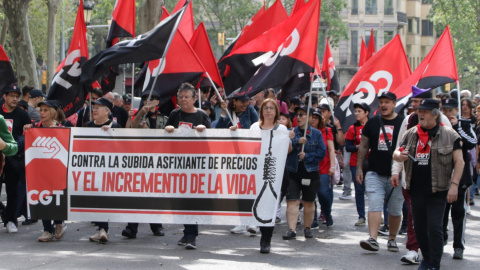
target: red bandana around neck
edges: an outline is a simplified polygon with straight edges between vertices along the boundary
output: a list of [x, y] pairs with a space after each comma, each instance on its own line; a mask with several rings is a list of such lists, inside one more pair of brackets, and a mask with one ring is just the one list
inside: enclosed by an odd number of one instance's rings
[[423, 131], [423, 130], [420, 126], [420, 124], [418, 124], [416, 125], [417, 129], [417, 133], [419, 138], [419, 146], [422, 146], [423, 150], [427, 149], [428, 143], [429, 138], [428, 131]]

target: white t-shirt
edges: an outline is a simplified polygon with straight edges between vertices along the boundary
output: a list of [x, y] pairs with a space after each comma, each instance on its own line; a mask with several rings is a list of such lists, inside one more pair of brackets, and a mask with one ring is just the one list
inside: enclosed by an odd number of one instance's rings
[[[256, 122], [254, 123], [250, 126], [251, 131], [252, 130], [268, 130], [266, 129], [261, 129], [259, 125], [259, 122]], [[288, 130], [284, 125], [280, 124], [279, 125], [277, 129], [277, 130], [288, 131]], [[270, 130], [272, 129], [267, 129]]]

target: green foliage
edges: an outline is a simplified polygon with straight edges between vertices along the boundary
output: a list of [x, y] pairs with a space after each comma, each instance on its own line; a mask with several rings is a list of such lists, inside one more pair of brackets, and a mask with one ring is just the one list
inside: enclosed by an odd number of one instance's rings
[[[430, 17], [434, 23], [438, 36], [442, 33], [448, 24], [450, 27], [455, 52], [459, 76], [463, 78], [462, 83], [462, 89], [473, 89], [474, 73], [479, 70], [480, 62], [480, 2], [475, 0], [435, 0], [432, 6]], [[468, 68], [470, 72], [465, 73], [463, 69]], [[475, 80], [479, 81], [480, 77]]]

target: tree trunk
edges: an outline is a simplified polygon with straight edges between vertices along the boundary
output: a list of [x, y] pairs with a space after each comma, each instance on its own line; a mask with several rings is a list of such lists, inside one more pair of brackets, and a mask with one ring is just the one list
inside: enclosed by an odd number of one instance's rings
[[5, 17], [8, 19], [9, 31], [11, 39], [12, 50], [15, 61], [16, 75], [19, 87], [28, 86], [39, 88], [36, 66], [36, 59], [33, 50], [28, 23], [27, 14], [29, 5], [32, 0], [3, 0]]
[[152, 29], [159, 23], [161, 17], [161, 13], [162, 9], [161, 8], [165, 1], [151, 0], [145, 0], [142, 6], [138, 7], [138, 13], [140, 33], [144, 33]]
[[2, 29], [0, 35], [0, 46], [1, 44], [4, 48], [6, 46], [4, 46], [6, 39], [6, 37], [8, 29], [8, 20], [6, 19], [4, 19]]
[[47, 3], [48, 11], [48, 15], [47, 48], [47, 92], [48, 94], [49, 86], [51, 85], [51, 81], [54, 75], [55, 71], [55, 50], [56, 40], [55, 36], [56, 22], [56, 16], [61, 0], [48, 0]]

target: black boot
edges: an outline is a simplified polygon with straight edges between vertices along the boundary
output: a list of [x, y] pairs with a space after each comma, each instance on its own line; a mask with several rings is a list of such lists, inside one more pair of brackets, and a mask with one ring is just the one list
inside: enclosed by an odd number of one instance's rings
[[270, 249], [271, 245], [270, 244], [270, 240], [261, 239], [260, 244], [260, 253], [266, 254], [270, 253]]

